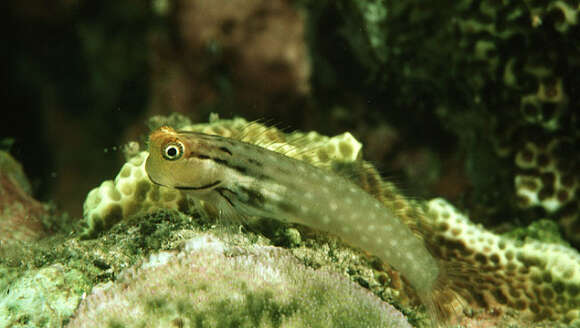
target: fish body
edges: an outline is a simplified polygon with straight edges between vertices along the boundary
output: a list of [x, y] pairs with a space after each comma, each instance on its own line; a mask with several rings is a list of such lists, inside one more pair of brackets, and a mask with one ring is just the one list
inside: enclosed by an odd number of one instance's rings
[[300, 224], [337, 235], [349, 244], [375, 255], [398, 270], [410, 283], [427, 306], [433, 306], [432, 297], [441, 273], [439, 263], [429, 252], [422, 241], [397, 217], [394, 211], [349, 180], [332, 172], [286, 156], [259, 146], [234, 139], [194, 132], [179, 132], [167, 127], [162, 127], [149, 135], [149, 156], [146, 163], [146, 170], [152, 182], [164, 186], [188, 191], [191, 195], [212, 204], [225, 219], [241, 220], [249, 216], [269, 217], [287, 222]]

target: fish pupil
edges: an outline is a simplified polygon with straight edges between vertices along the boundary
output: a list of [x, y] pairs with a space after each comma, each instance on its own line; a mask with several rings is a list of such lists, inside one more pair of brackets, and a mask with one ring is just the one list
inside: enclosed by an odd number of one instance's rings
[[166, 146], [165, 147], [162, 154], [165, 159], [170, 160], [176, 160], [180, 158], [182, 156], [183, 152], [183, 146], [182, 144], [177, 142], [178, 143], [172, 143]]

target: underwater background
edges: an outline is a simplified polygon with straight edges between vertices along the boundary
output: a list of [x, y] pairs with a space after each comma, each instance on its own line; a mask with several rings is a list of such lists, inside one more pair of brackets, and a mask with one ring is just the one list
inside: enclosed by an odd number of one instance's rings
[[[442, 198], [489, 232], [523, 245], [530, 241], [564, 247], [571, 254], [561, 277], [551, 271], [550, 264], [536, 265], [543, 274], [529, 292], [539, 305], [538, 312], [529, 301], [523, 306], [509, 296], [502, 306], [514, 311], [500, 311], [484, 302], [466, 327], [510, 325], [525, 327], [530, 323], [517, 315], [528, 310], [538, 326], [580, 325], [580, 262], [577, 251], [580, 246], [580, 3], [576, 1], [523, 1], [194, 0], [108, 1], [58, 0], [50, 2], [31, 0], [4, 2], [3, 53], [0, 182], [0, 310], [0, 327], [38, 327], [83, 326], [79, 314], [95, 303], [80, 303], [100, 284], [112, 284], [122, 277], [130, 285], [149, 280], [145, 274], [139, 276], [135, 265], [160, 252], [198, 248], [183, 240], [195, 240], [234, 252], [222, 244], [234, 243], [258, 259], [234, 265], [220, 255], [209, 271], [233, 266], [215, 278], [222, 284], [236, 276], [240, 266], [282, 268], [286, 280], [314, 282], [343, 279], [324, 289], [351, 296], [361, 308], [340, 317], [334, 311], [335, 326], [356, 327], [364, 313], [374, 313], [365, 326], [385, 326], [384, 318], [404, 317], [414, 326], [428, 326], [424, 312], [391, 290], [401, 290], [370, 260], [322, 237], [270, 223], [256, 234], [238, 236], [226, 228], [206, 237], [209, 222], [198, 226], [182, 213], [143, 216], [109, 234], [105, 228], [97, 239], [81, 240], [77, 235], [87, 194], [106, 180], [114, 179], [129, 157], [126, 143], [137, 140], [144, 149], [152, 117], [185, 117], [193, 123], [206, 123], [213, 112], [223, 119], [238, 117], [272, 126], [288, 133], [298, 129], [333, 136], [347, 131], [363, 144], [363, 157], [409, 198], [420, 200]], [[290, 324], [279, 318], [268, 321], [258, 314], [252, 321], [204, 323], [209, 326], [325, 326], [316, 313], [307, 312]], [[249, 287], [259, 301], [246, 311], [259, 312], [277, 290], [265, 280]], [[340, 258], [357, 257], [341, 267], [335, 257], [316, 259], [327, 242]], [[272, 245], [293, 250], [304, 263], [295, 264], [289, 255], [268, 248]], [[314, 295], [318, 305], [301, 307], [320, 308], [341, 296]], [[143, 306], [162, 316], [165, 301], [153, 300]], [[268, 311], [270, 318], [290, 317], [291, 307]], [[162, 267], [177, 276], [168, 285], [185, 280], [186, 273]], [[373, 292], [374, 298], [347, 284], [351, 281]], [[37, 280], [50, 281], [42, 293], [33, 287]], [[202, 251], [187, 261], [210, 261]], [[189, 326], [190, 321], [173, 319], [175, 327]], [[292, 266], [308, 266], [297, 274], [292, 277]], [[220, 303], [233, 318], [237, 309]], [[197, 318], [218, 306], [189, 315]], [[83, 325], [104, 326], [90, 318]], [[218, 293], [210, 287], [206, 299]], [[396, 305], [388, 309], [380, 300]], [[327, 271], [310, 273], [321, 266]], [[119, 327], [132, 326], [119, 320]]]

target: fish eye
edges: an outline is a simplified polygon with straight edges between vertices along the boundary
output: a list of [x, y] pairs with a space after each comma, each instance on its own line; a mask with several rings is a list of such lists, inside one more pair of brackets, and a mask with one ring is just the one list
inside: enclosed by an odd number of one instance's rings
[[183, 154], [184, 147], [182, 143], [180, 142], [171, 142], [167, 144], [166, 144], [162, 152], [163, 157], [168, 160], [176, 160], [180, 158]]

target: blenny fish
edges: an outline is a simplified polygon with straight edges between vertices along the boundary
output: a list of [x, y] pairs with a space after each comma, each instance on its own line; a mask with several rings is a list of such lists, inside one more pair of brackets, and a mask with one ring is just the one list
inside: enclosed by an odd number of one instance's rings
[[296, 223], [336, 235], [349, 244], [377, 256], [400, 272], [409, 282], [421, 300], [433, 314], [434, 320], [438, 325], [444, 323], [448, 304], [454, 300], [453, 294], [446, 289], [447, 269], [432, 256], [423, 242], [396, 214], [395, 210], [387, 206], [346, 178], [333, 172], [261, 147], [235, 139], [195, 132], [177, 131], [170, 127], [164, 126], [152, 132], [149, 138], [149, 155], [146, 161], [146, 171], [151, 181], [158, 185], [186, 191], [194, 197], [212, 205], [224, 219], [243, 222], [245, 218], [254, 216], [267, 217], [291, 223]]

